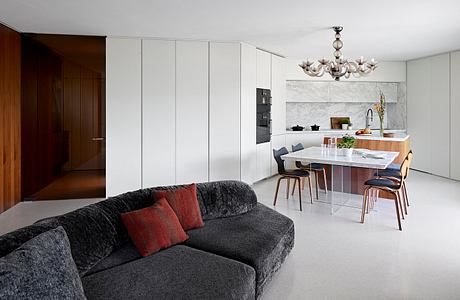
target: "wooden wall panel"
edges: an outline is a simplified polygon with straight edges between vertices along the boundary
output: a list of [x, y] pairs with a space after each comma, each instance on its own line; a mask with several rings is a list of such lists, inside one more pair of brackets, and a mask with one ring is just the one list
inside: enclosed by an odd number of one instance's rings
[[21, 119], [21, 110], [20, 106], [21, 100], [21, 43], [20, 34], [0, 24], [0, 213], [11, 207], [20, 201], [21, 197], [20, 189], [21, 185], [20, 179], [21, 173], [21, 139], [20, 135]]

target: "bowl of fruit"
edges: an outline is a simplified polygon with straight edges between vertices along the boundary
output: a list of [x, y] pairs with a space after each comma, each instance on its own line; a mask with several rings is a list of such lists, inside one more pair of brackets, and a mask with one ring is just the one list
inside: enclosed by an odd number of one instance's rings
[[372, 133], [371, 129], [367, 127], [368, 128], [362, 129], [361, 129], [355, 132], [356, 135], [363, 135], [368, 136], [372, 135]]

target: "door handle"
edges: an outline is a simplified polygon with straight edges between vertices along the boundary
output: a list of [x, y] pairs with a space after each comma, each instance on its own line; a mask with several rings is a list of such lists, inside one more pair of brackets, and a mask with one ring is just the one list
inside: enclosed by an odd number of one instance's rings
[[103, 137], [94, 137], [93, 136], [92, 141], [102, 141], [106, 139]]

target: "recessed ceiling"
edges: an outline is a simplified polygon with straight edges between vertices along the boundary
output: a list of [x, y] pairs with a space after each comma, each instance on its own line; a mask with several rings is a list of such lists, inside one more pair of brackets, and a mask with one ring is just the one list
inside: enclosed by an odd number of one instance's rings
[[405, 60], [453, 50], [460, 49], [460, 0], [388, 0], [384, 1], [354, 0], [349, 1], [263, 0], [252, 1], [248, 0], [169, 0], [165, 1], [151, 0], [124, 1], [104, 0], [81, 0], [77, 1], [45, 0], [36, 1], [24, 0], [1, 0], [0, 21], [22, 32], [89, 35], [158, 37], [162, 38], [245, 41], [258, 47], [292, 58], [311, 58], [332, 57], [333, 32], [329, 28], [335, 25], [343, 25], [344, 56], [352, 58], [362, 55], [380, 60]]

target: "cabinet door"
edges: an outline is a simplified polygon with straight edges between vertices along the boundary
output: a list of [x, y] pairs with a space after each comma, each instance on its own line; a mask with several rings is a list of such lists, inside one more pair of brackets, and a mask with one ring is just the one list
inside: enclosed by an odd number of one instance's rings
[[412, 167], [415, 169], [427, 172], [431, 172], [431, 87], [431, 62], [429, 58], [415, 60], [407, 62], [407, 128], [408, 132], [411, 136], [411, 147], [414, 152], [414, 157]]
[[106, 196], [113, 196], [124, 192], [141, 188], [141, 39], [106, 38], [106, 147]]
[[450, 77], [449, 70], [450, 66], [449, 59], [449, 54], [445, 54], [431, 57], [431, 104], [429, 108], [431, 113], [431, 123], [430, 130], [431, 136], [430, 141], [431, 153], [431, 173], [441, 176], [449, 177], [450, 159], [450, 149], [449, 145], [450, 135], [450, 83], [449, 85]]
[[450, 175], [452, 179], [460, 180], [460, 159], [457, 157], [460, 152], [460, 135], [457, 128], [460, 123], [460, 55], [460, 51], [451, 53], [451, 68], [450, 66], [451, 74], [451, 110], [451, 118], [450, 135], [451, 139], [450, 164]]
[[275, 55], [271, 55], [272, 66], [271, 71], [272, 69], [271, 84], [272, 88], [271, 92], [272, 100], [271, 112], [272, 124], [272, 131], [273, 135], [285, 133], [286, 129], [286, 90], [285, 67], [285, 59], [281, 57]]
[[270, 177], [271, 173], [271, 158], [273, 154], [271, 147], [271, 142], [269, 142], [265, 143], [257, 144], [256, 148], [257, 156], [257, 164], [256, 181], [264, 179]]
[[177, 70], [176, 75], [176, 183], [204, 182], [208, 181], [208, 42], [184, 41], [176, 41], [176, 66]]
[[143, 93], [142, 102], [142, 140], [142, 166], [142, 179], [144, 188], [161, 185], [175, 185], [175, 41], [147, 40], [143, 40], [142, 45], [142, 89]]
[[256, 173], [256, 48], [250, 45], [242, 43], [241, 46], [241, 126], [241, 170], [241, 180], [251, 185], [255, 181]]
[[240, 180], [240, 43], [219, 43], [211, 42], [209, 56], [210, 65], [209, 90], [209, 164], [209, 181], [228, 180]]
[[271, 54], [267, 52], [261, 50], [257, 50], [257, 57], [256, 61], [257, 67], [257, 88], [270, 89], [271, 89]]

